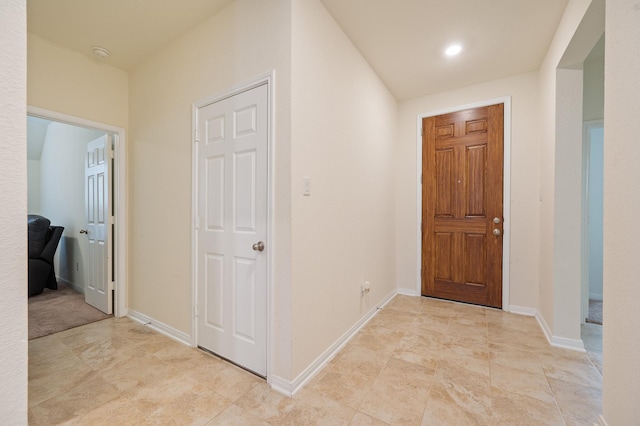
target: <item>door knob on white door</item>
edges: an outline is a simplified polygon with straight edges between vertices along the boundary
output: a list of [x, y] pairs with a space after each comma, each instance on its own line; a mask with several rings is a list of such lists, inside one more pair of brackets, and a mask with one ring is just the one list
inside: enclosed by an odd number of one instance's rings
[[265, 247], [264, 242], [260, 241], [257, 243], [253, 244], [252, 248], [253, 248], [254, 251], [257, 251], [261, 252], [263, 251]]

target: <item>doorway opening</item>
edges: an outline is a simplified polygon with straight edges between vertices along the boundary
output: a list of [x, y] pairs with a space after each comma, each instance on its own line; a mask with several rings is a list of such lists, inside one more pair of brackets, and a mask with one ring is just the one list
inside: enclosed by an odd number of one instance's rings
[[[30, 106], [28, 112], [28, 212], [48, 219], [52, 225], [65, 227], [52, 264], [59, 290], [48, 290], [29, 299], [30, 310], [49, 311], [73, 305], [78, 310], [68, 309], [60, 313], [60, 321], [49, 321], [49, 326], [43, 328], [34, 323], [34, 333], [41, 336], [105, 318], [110, 315], [126, 316], [125, 299], [125, 257], [126, 235], [125, 222], [124, 129]], [[96, 278], [101, 278], [103, 302], [98, 311], [84, 304], [85, 296], [96, 288]], [[94, 160], [101, 164], [102, 172], [87, 179], [86, 168]], [[87, 221], [94, 216], [93, 221], [101, 221], [104, 237], [96, 238], [97, 232]], [[88, 148], [97, 144], [102, 147], [102, 151], [94, 149], [94, 158]], [[100, 186], [87, 187], [87, 181], [99, 182]], [[96, 263], [95, 252], [100, 253], [101, 261]], [[97, 206], [90, 213], [88, 206]], [[96, 305], [95, 297], [89, 303]], [[96, 243], [97, 251], [90, 243]]]
[[487, 107], [492, 105], [503, 104], [503, 120], [502, 124], [503, 138], [502, 185], [503, 207], [501, 223], [502, 251], [502, 266], [499, 272], [501, 276], [501, 292], [500, 303], [503, 310], [531, 315], [532, 313], [523, 308], [516, 307], [509, 304], [509, 278], [510, 244], [511, 203], [510, 193], [511, 171], [511, 97], [503, 97], [421, 114], [417, 118], [417, 177], [417, 219], [416, 223], [417, 247], [418, 256], [417, 261], [418, 277], [416, 285], [416, 295], [422, 294], [422, 279], [423, 269], [422, 260], [424, 255], [422, 235], [423, 223], [423, 206], [424, 200], [422, 183], [424, 178], [422, 174], [424, 161], [423, 150], [422, 123], [425, 118], [438, 116], [455, 112], [478, 108]]
[[270, 359], [271, 311], [270, 307], [272, 212], [273, 73], [268, 73], [221, 94], [194, 103], [193, 110], [194, 135], [193, 164], [193, 187], [192, 285], [194, 314], [192, 324], [193, 345], [213, 353], [269, 381]]
[[423, 161], [422, 180], [423, 194], [422, 295], [498, 308], [502, 307], [503, 172], [504, 103], [464, 110], [423, 119]]

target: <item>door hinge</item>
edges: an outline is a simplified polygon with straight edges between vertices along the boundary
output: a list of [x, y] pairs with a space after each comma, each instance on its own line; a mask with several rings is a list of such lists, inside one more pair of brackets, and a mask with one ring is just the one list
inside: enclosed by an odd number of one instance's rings
[[108, 221], [109, 225], [113, 225], [114, 223], [114, 216], [110, 216]]
[[195, 229], [199, 229], [200, 225], [200, 221], [199, 216], [196, 216], [195, 219]]
[[115, 289], [115, 285], [114, 281], [109, 281], [108, 284], [108, 291], [113, 291]]
[[113, 150], [110, 149], [108, 152], [108, 156], [110, 159], [114, 159], [115, 158], [115, 154]]

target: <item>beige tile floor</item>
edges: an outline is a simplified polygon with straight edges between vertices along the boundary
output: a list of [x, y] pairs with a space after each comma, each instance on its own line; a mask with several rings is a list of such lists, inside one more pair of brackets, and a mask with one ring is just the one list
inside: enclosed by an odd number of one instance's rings
[[126, 318], [106, 320], [31, 341], [29, 345], [29, 422], [34, 425], [65, 424], [86, 425], [206, 424], [213, 425], [421, 425], [500, 425], [585, 425], [594, 423], [601, 410], [601, 374], [587, 354], [550, 347], [534, 319], [483, 308], [423, 298], [397, 296], [299, 393], [291, 399], [271, 390], [261, 379], [201, 351], [184, 346]]

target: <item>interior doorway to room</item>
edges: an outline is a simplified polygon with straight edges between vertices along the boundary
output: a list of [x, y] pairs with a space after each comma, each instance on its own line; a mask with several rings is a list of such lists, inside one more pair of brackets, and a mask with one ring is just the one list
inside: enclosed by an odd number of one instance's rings
[[[33, 109], [37, 111], [28, 116], [28, 213], [46, 217], [53, 225], [65, 227], [53, 261], [58, 290], [45, 289], [42, 293], [29, 298], [29, 333], [31, 338], [53, 333], [105, 318], [121, 308], [112, 300], [116, 290], [113, 284], [121, 268], [114, 260], [117, 252], [115, 237], [117, 211], [113, 196], [118, 182], [113, 171], [117, 169], [116, 156], [110, 154], [117, 145], [122, 133], [118, 129], [79, 119], [80, 125], [74, 123], [72, 116], [68, 120], [58, 119], [59, 114]], [[38, 320], [39, 316], [46, 317], [46, 321]]]
[[196, 217], [195, 222], [195, 283], [196, 295], [195, 316], [197, 345], [262, 377], [267, 377], [268, 279], [267, 275], [269, 246], [268, 232], [269, 84], [265, 82], [197, 106], [195, 110], [196, 138], [194, 181]]
[[504, 103], [460, 111], [423, 119], [422, 164], [422, 295], [502, 308], [503, 215]]

